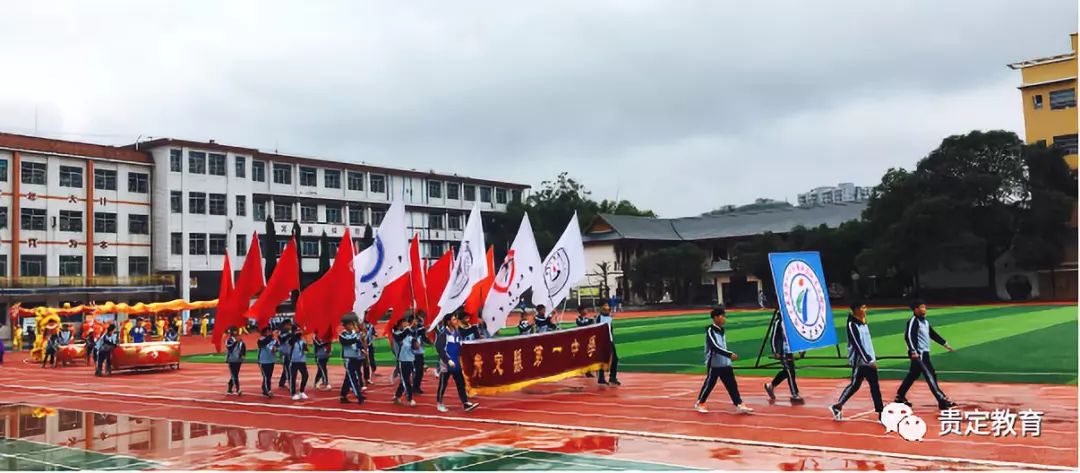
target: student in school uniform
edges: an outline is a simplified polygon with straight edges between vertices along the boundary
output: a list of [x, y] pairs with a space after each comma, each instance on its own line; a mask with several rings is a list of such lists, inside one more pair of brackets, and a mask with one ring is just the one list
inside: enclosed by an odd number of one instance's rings
[[843, 405], [859, 390], [864, 378], [868, 383], [875, 410], [880, 415], [883, 409], [883, 402], [881, 397], [878, 374], [878, 366], [870, 331], [866, 321], [867, 317], [867, 306], [859, 300], [853, 300], [850, 305], [851, 312], [847, 320], [846, 327], [848, 360], [852, 370], [851, 380], [841, 393], [837, 403], [830, 406], [830, 411], [836, 421], [842, 420], [842, 413]]
[[258, 346], [258, 361], [262, 378], [262, 394], [269, 399], [273, 398], [272, 388], [273, 374], [276, 361], [274, 356], [278, 350], [278, 342], [275, 338], [272, 330], [270, 326], [266, 326], [261, 329], [261, 335], [257, 342]]
[[230, 374], [230, 378], [227, 387], [227, 395], [233, 395], [235, 389], [235, 393], [238, 397], [242, 394], [240, 386], [239, 376], [244, 359], [246, 355], [246, 344], [239, 336], [238, 329], [231, 326], [228, 330], [228, 337], [225, 343], [226, 349], [225, 357], [227, 362]]
[[463, 409], [467, 412], [471, 411], [478, 407], [478, 403], [470, 402], [465, 389], [465, 382], [460, 361], [460, 355], [461, 343], [464, 339], [459, 330], [460, 323], [466, 315], [460, 312], [456, 314], [447, 314], [443, 320], [435, 343], [441, 367], [437, 395], [437, 411], [447, 413], [448, 409], [443, 403], [444, 395], [450, 379], [453, 378], [459, 399], [462, 403]]
[[790, 401], [792, 405], [801, 405], [806, 403], [799, 393], [796, 378], [794, 355], [791, 351], [779, 309], [774, 309], [774, 317], [771, 341], [771, 347], [775, 358], [781, 362], [781, 369], [776, 375], [771, 382], [765, 383], [764, 388], [770, 400], [774, 402], [776, 398], [774, 388], [785, 380], [788, 382], [791, 395]]
[[[578, 314], [575, 320], [576, 327], [584, 327], [593, 324], [594, 322], [593, 318], [589, 316], [588, 307], [584, 306], [579, 306], [577, 310]], [[584, 376], [588, 378], [592, 378], [594, 376], [592, 372], [586, 372]]]
[[414, 353], [414, 369], [412, 381], [414, 396], [424, 394], [421, 384], [426, 367], [424, 356], [425, 349], [428, 344], [426, 333], [427, 324], [426, 326], [425, 313], [419, 310], [416, 314], [413, 329], [413, 335], [418, 347]]
[[96, 341], [99, 334], [95, 333], [93, 325], [90, 326], [84, 339], [85, 345], [85, 354], [87, 366], [95, 366], [90, 363], [96, 363]]
[[738, 360], [737, 354], [728, 350], [724, 326], [726, 322], [726, 315], [724, 307], [715, 307], [710, 313], [713, 324], [706, 328], [704, 349], [705, 353], [705, 363], [708, 373], [693, 408], [699, 412], [708, 413], [705, 404], [718, 379], [722, 382], [738, 412], [743, 414], [752, 413], [753, 409], [746, 405], [741, 398], [731, 362]]
[[364, 343], [363, 347], [366, 351], [365, 357], [365, 363], [363, 367], [364, 377], [364, 381], [366, 385], [370, 385], [374, 384], [372, 378], [377, 369], [375, 354], [375, 339], [378, 337], [375, 325], [369, 321], [365, 320], [363, 327], [366, 337], [364, 337]]
[[352, 320], [345, 320], [344, 329], [339, 336], [339, 342], [342, 348], [341, 354], [344, 361], [345, 377], [340, 390], [340, 402], [344, 404], [350, 403], [347, 395], [351, 392], [357, 399], [358, 404], [363, 404], [365, 400], [363, 392], [366, 388], [362, 375], [362, 371], [367, 365], [365, 358], [367, 352], [364, 340], [365, 334], [357, 330], [357, 323]]
[[913, 314], [907, 323], [904, 337], [910, 360], [909, 370], [896, 393], [895, 402], [912, 406], [905, 396], [913, 384], [920, 376], [924, 378], [940, 409], [948, 409], [958, 405], [949, 399], [939, 386], [936, 371], [931, 361], [931, 340], [945, 347], [950, 352], [955, 351], [944, 338], [935, 331], [927, 318], [927, 305], [921, 300], [916, 299], [910, 305]]
[[602, 368], [598, 372], [598, 384], [605, 385], [612, 385], [617, 386], [621, 385], [617, 378], [619, 360], [616, 349], [616, 345], [613, 332], [613, 317], [611, 314], [611, 306], [606, 303], [602, 305], [598, 314], [595, 318], [594, 323], [599, 324], [608, 324], [609, 333], [611, 338], [611, 347], [610, 382], [605, 381], [605, 372]]
[[280, 356], [282, 365], [282, 372], [279, 378], [278, 385], [279, 389], [290, 389], [292, 372], [290, 359], [292, 352], [291, 344], [294, 336], [292, 321], [286, 320], [279, 324], [278, 343], [278, 352]]
[[47, 334], [47, 338], [43, 360], [42, 364], [42, 368], [49, 366], [55, 368], [57, 365], [56, 355], [59, 350], [60, 344], [60, 335], [56, 332]]
[[174, 326], [170, 325], [166, 330], [164, 337], [164, 341], [169, 342], [177, 342], [179, 339], [178, 329]]
[[117, 331], [115, 324], [110, 324], [106, 330], [105, 334], [98, 338], [97, 343], [97, 362], [95, 376], [111, 375], [112, 371], [112, 355], [113, 351], [119, 343]]
[[414, 321], [411, 315], [398, 321], [399, 330], [395, 330], [395, 337], [398, 345], [397, 362], [400, 379], [394, 397], [394, 404], [402, 405], [401, 395], [405, 394], [409, 407], [415, 407], [416, 403], [413, 397], [412, 385], [411, 381], [414, 369], [415, 351], [419, 349], [419, 344], [415, 338], [412, 328]]
[[[292, 395], [292, 400], [296, 401], [301, 400], [307, 400], [308, 397], [305, 392], [309, 377], [309, 373], [306, 363], [306, 353], [308, 350], [307, 342], [304, 340], [302, 331], [299, 326], [294, 326], [292, 338], [291, 336], [289, 363], [290, 373], [290, 391]], [[297, 384], [297, 379], [298, 375], [300, 379], [299, 390]]]
[[519, 331], [519, 335], [529, 335], [538, 333], [538, 329], [535, 318], [535, 315], [527, 312], [522, 314], [522, 316], [517, 327]]
[[321, 390], [330, 390], [330, 385], [328, 375], [328, 363], [331, 353], [332, 346], [330, 341], [321, 340], [317, 333], [313, 339], [313, 344], [317, 367], [315, 379], [314, 381], [316, 389]]

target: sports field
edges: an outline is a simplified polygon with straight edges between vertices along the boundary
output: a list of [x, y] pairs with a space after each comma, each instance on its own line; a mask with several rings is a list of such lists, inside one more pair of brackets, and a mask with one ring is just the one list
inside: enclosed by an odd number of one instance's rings
[[[1057, 384], [1077, 384], [1077, 307], [1069, 305], [1002, 305], [931, 308], [928, 316], [937, 331], [957, 350], [949, 354], [940, 346], [933, 347], [933, 361], [942, 379], [950, 381], [1010, 382]], [[646, 317], [616, 317], [615, 334], [621, 359], [620, 370], [634, 372], [703, 373], [703, 329], [711, 323], [704, 312]], [[771, 316], [771, 311], [736, 311], [729, 315], [727, 325], [728, 346], [742, 358], [734, 364], [747, 374], [764, 375], [774, 373], [774, 369], [752, 369]], [[904, 309], [871, 310], [868, 319], [878, 357], [903, 357], [907, 353], [902, 335], [911, 311]], [[845, 359], [836, 359], [836, 349], [810, 351], [809, 356], [832, 358], [800, 360], [800, 376], [842, 378], [850, 376]], [[879, 364], [882, 378], [899, 380], [907, 373], [907, 358], [881, 359]], [[837, 311], [835, 321], [841, 346], [841, 356], [846, 356], [845, 313]], [[392, 364], [392, 357], [385, 338], [376, 343], [377, 359], [381, 364]], [[206, 362], [223, 362], [221, 355], [187, 355], [183, 361]], [[427, 356], [428, 364], [434, 364], [434, 349], [429, 347]], [[500, 335], [517, 334], [516, 327], [502, 329]], [[812, 365], [833, 365], [833, 367], [807, 368]], [[761, 363], [769, 363], [771, 359], [763, 358]]]

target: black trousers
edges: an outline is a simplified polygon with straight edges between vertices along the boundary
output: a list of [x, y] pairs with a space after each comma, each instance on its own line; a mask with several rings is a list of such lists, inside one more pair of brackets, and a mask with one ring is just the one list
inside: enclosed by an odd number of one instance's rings
[[292, 375], [291, 364], [289, 358], [283, 356], [282, 363], [283, 369], [279, 379], [278, 386], [279, 388], [283, 388], [287, 386], [287, 383], [291, 382], [289, 377]]
[[46, 350], [44, 354], [43, 362], [42, 364], [42, 368], [46, 367], [46, 366], [52, 364], [55, 368], [56, 362], [56, 352], [53, 350]]
[[[619, 359], [617, 353], [616, 346], [613, 341], [611, 345], [612, 354], [611, 352], [610, 373], [610, 381], [617, 381], [618, 365]], [[605, 370], [601, 368], [598, 372], [598, 382], [603, 383], [605, 379]]]
[[422, 391], [421, 384], [423, 377], [425, 364], [424, 363], [424, 355], [416, 354], [414, 362], [414, 370], [412, 378], [413, 393], [419, 393]]
[[228, 384], [228, 392], [232, 392], [235, 386], [236, 391], [240, 392], [240, 387], [239, 374], [242, 366], [242, 362], [228, 362], [228, 366], [230, 373], [230, 378]]
[[99, 350], [97, 356], [96, 375], [108, 374], [111, 375], [112, 369], [112, 350]]
[[273, 375], [275, 364], [273, 363], [261, 363], [260, 368], [262, 375], [262, 391], [264, 395], [270, 394], [272, 387]]
[[463, 405], [468, 403], [468, 397], [465, 388], [465, 381], [461, 368], [448, 368], [440, 373], [438, 389], [437, 390], [437, 403], [442, 405], [445, 392], [448, 386], [450, 378], [453, 378], [459, 399]]
[[920, 359], [916, 360], [911, 360], [908, 373], [902, 382], [896, 394], [896, 399], [905, 399], [907, 393], [915, 381], [921, 376], [924, 378], [931, 392], [939, 403], [947, 399], [946, 395], [941, 390], [936, 377], [936, 371], [931, 361], [930, 351], [920, 353]]
[[325, 384], [329, 384], [328, 371], [328, 358], [316, 358], [317, 366], [317, 370], [315, 378], [315, 383], [317, 386], [321, 382]]
[[85, 352], [86, 362], [89, 366], [92, 361], [96, 362], [96, 351], [93, 347], [92, 343], [88, 342], [86, 346]]
[[[289, 364], [291, 372], [289, 377], [290, 379], [290, 390], [292, 395], [305, 392], [309, 377], [309, 373], [307, 367], [306, 362], [292, 362]], [[297, 389], [297, 376], [299, 373], [301, 381], [299, 391]]]
[[771, 385], [775, 387], [782, 382], [787, 380], [789, 385], [790, 391], [792, 396], [798, 396], [798, 389], [796, 379], [796, 371], [794, 357], [792, 354], [786, 354], [781, 356], [780, 361], [782, 368], [772, 380]]
[[[370, 368], [371, 373], [374, 373], [376, 370], [375, 347], [372, 342], [367, 348], [368, 355], [366, 359], [367, 363]], [[367, 378], [370, 379], [370, 376]]]
[[365, 398], [361, 390], [363, 386], [362, 371], [363, 367], [367, 366], [366, 360], [359, 358], [346, 358], [344, 364], [346, 375], [345, 379], [342, 384], [340, 391], [340, 397], [345, 398], [351, 390], [358, 400], [362, 402]]
[[868, 366], [857, 366], [852, 369], [851, 381], [848, 386], [844, 388], [837, 403], [838, 406], [843, 406], [859, 389], [864, 379], [868, 382], [872, 399], [876, 412], [881, 413], [883, 409], [883, 404], [880, 390], [878, 374], [877, 370]]
[[400, 374], [399, 379], [399, 383], [395, 393], [395, 398], [400, 398], [404, 393], [409, 401], [413, 400], [413, 390], [411, 382], [414, 370], [414, 363], [410, 361], [398, 361], [398, 369]]
[[737, 406], [742, 404], [742, 399], [740, 395], [737, 382], [735, 378], [733, 367], [709, 367], [705, 380], [699, 394], [697, 403], [701, 404], [705, 403], [715, 386], [718, 378], [722, 382], [730, 397], [733, 403]]

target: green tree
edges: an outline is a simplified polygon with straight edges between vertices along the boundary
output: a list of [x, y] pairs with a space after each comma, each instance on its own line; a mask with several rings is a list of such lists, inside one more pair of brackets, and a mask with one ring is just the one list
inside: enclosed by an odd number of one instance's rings
[[655, 300], [661, 295], [663, 289], [669, 290], [673, 301], [682, 304], [687, 304], [692, 302], [705, 270], [706, 252], [693, 243], [684, 243], [648, 253], [635, 260], [625, 274], [632, 283], [636, 293], [647, 300]]
[[1049, 269], [1052, 282], [1055, 275], [1054, 269], [1065, 259], [1065, 247], [1071, 243], [1070, 234], [1075, 235], [1076, 230], [1067, 224], [1070, 214], [1075, 211], [1077, 182], [1076, 175], [1070, 172], [1063, 158], [1064, 151], [1059, 148], [1048, 148], [1040, 143], [1025, 148], [1024, 157], [1028, 172], [1027, 191], [1029, 195], [1027, 210], [1023, 216], [1019, 230], [1013, 242], [1013, 252], [1017, 265], [1026, 269]]
[[736, 243], [732, 248], [730, 259], [732, 269], [737, 273], [744, 276], [752, 275], [763, 283], [763, 289], [766, 294], [775, 294], [775, 291], [768, 258], [768, 253], [786, 251], [791, 249], [781, 236], [771, 232], [767, 232]]

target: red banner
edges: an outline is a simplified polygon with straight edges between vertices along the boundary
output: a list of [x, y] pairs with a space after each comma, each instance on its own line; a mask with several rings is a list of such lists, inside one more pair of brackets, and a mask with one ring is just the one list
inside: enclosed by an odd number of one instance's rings
[[490, 394], [515, 391], [537, 383], [552, 382], [608, 367], [611, 354], [611, 339], [607, 324], [549, 332], [540, 334], [467, 341], [463, 343], [460, 357], [468, 393], [473, 394]]

